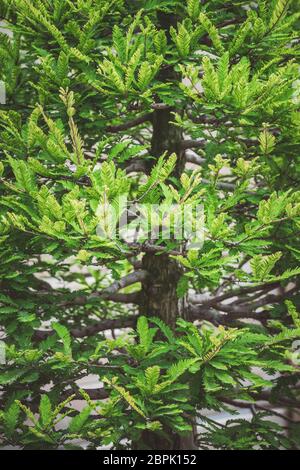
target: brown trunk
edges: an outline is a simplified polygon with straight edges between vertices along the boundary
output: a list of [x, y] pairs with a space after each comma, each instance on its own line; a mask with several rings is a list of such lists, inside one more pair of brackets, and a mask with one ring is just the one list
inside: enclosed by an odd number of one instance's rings
[[[174, 330], [177, 318], [185, 316], [185, 299], [178, 299], [176, 292], [176, 288], [179, 280], [183, 273], [182, 267], [176, 261], [165, 254], [159, 256], [149, 253], [144, 255], [143, 262], [143, 267], [149, 274], [147, 278], [142, 284], [142, 288], [140, 308], [140, 314], [147, 316], [156, 316], [160, 318]], [[155, 157], [159, 157], [165, 153], [169, 154], [176, 153], [177, 157], [177, 161], [174, 175], [179, 178], [184, 168], [185, 160], [184, 152], [180, 145], [183, 139], [182, 130], [178, 127], [173, 125], [174, 117], [172, 113], [175, 109], [158, 104], [155, 107], [153, 119], [153, 133], [151, 147], [151, 154]], [[174, 433], [172, 429], [166, 428], [165, 433], [170, 438], [166, 439], [152, 432], [146, 431], [143, 436], [142, 442], [138, 443], [140, 447], [149, 448], [156, 450], [165, 449], [185, 449], [183, 450], [195, 449], [194, 438], [194, 431], [184, 437]], [[170, 26], [174, 23], [175, 19], [169, 15], [161, 13], [159, 19], [168, 36]], [[161, 72], [161, 79], [169, 81], [177, 77], [168, 68]], [[151, 170], [152, 163], [150, 163], [149, 170]]]
[[180, 176], [184, 169], [185, 161], [185, 151], [181, 148], [181, 144], [183, 137], [181, 129], [173, 124], [171, 122], [175, 120], [173, 113], [175, 108], [167, 107], [164, 109], [156, 109], [153, 114], [153, 130], [151, 146], [151, 154], [155, 157], [159, 157], [165, 153], [170, 156], [174, 152], [177, 156], [176, 167], [174, 172], [175, 176]]
[[172, 431], [170, 428], [165, 428], [164, 431], [168, 436], [167, 438], [160, 436], [153, 432], [149, 431], [144, 431], [143, 433], [142, 440], [134, 444], [132, 448], [134, 450], [142, 450], [146, 449], [157, 450], [196, 450], [197, 448], [194, 437], [194, 432], [190, 432], [187, 436], [180, 436]]
[[143, 267], [149, 274], [143, 285], [141, 300], [140, 314], [148, 316], [155, 316], [161, 318], [165, 323], [174, 328], [178, 317], [184, 317], [185, 310], [184, 299], [178, 299], [176, 293], [176, 286], [182, 274], [181, 268], [178, 265], [175, 260], [171, 259], [166, 255], [156, 256], [152, 254], [146, 254], [143, 259]]

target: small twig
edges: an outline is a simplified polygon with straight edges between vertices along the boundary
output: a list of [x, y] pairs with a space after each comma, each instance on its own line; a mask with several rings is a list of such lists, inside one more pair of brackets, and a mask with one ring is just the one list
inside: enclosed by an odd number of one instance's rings
[[186, 152], [186, 162], [195, 164], [201, 166], [206, 160], [198, 155], [193, 153], [190, 153]]
[[152, 118], [153, 114], [151, 113], [147, 113], [134, 119], [130, 121], [119, 124], [120, 125], [109, 126], [106, 128], [107, 132], [114, 133], [125, 131], [137, 126], [146, 122], [152, 122]]
[[191, 140], [183, 140], [180, 144], [180, 148], [183, 149], [202, 148], [205, 146], [206, 142], [204, 139], [200, 140], [195, 140], [189, 139]]
[[129, 243], [127, 244], [128, 248], [134, 251], [134, 252], [138, 252], [143, 253], [141, 252], [150, 253], [164, 253], [169, 255], [178, 256], [183, 254], [178, 250], [168, 250], [168, 248], [160, 245], [155, 245], [148, 242], [145, 243]]
[[136, 161], [131, 163], [125, 168], [126, 174], [128, 174], [134, 172], [142, 172], [142, 173], [146, 172], [146, 166], [144, 161]]

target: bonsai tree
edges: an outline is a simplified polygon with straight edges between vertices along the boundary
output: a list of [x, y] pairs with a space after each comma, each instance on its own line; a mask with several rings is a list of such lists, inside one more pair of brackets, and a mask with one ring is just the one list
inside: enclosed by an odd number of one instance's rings
[[[2, 445], [25, 449], [100, 448], [107, 445], [115, 449], [291, 449], [299, 447], [299, 313], [300, 235], [299, 94], [299, 16], [297, 0], [244, 1], [154, 0], [1, 0], [0, 69], [3, 93], [0, 115], [0, 308], [1, 320], [0, 429]], [[207, 410], [233, 413], [225, 424], [213, 420]], [[240, 408], [249, 409], [249, 416], [243, 419], [235, 415]], [[91, 375], [93, 388], [86, 381]]]

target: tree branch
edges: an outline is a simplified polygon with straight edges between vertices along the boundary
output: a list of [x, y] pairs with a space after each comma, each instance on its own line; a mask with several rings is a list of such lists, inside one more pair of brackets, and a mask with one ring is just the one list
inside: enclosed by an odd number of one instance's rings
[[84, 328], [72, 329], [71, 331], [71, 335], [76, 338], [82, 338], [88, 336], [92, 336], [102, 331], [111, 330], [122, 328], [134, 328], [137, 318], [136, 316], [130, 316], [132, 317], [114, 319], [112, 320], [104, 320], [94, 325], [91, 325]]
[[[80, 296], [76, 297], [72, 300], [67, 301], [59, 305], [64, 307], [83, 306], [92, 301], [103, 298], [102, 292], [97, 292], [87, 296]], [[139, 292], [136, 293], [130, 293], [128, 294], [118, 293], [113, 294], [105, 296], [105, 300], [127, 304], [138, 304]]]
[[206, 142], [204, 139], [200, 140], [195, 140], [191, 139], [189, 140], [183, 140], [180, 145], [180, 148], [183, 149], [200, 148], [204, 148]]
[[155, 245], [148, 242], [144, 242], [146, 243], [127, 243], [128, 248], [133, 250], [134, 252], [145, 253], [164, 253], [169, 255], [178, 256], [182, 254], [180, 251], [176, 250], [168, 250], [168, 248], [159, 245]]
[[[70, 329], [71, 336], [75, 338], [82, 338], [88, 336], [92, 336], [102, 331], [111, 330], [122, 328], [134, 328], [136, 323], [137, 318], [136, 316], [132, 316], [127, 318], [119, 318], [115, 319], [101, 320], [95, 324], [87, 326], [88, 327]], [[44, 331], [42, 330], [36, 330], [33, 337], [34, 341], [42, 341], [46, 339], [50, 336], [54, 334], [53, 330]]]
[[189, 305], [187, 309], [188, 309], [188, 317], [189, 321], [197, 321], [195, 320], [204, 321], [208, 321], [216, 325], [226, 325], [228, 322], [228, 316], [224, 314], [222, 314], [211, 308], [204, 308], [200, 306]]
[[128, 174], [134, 172], [140, 172], [145, 173], [146, 171], [146, 166], [145, 161], [136, 160], [138, 161], [134, 161], [128, 165], [125, 169], [127, 175]]
[[[266, 283], [253, 286], [247, 286], [238, 288], [212, 298], [204, 299], [200, 301], [201, 304], [207, 306], [212, 306], [216, 303], [218, 303], [224, 300], [227, 300], [234, 297], [239, 297], [246, 294], [261, 291], [265, 292], [276, 288], [280, 286], [280, 282], [276, 281], [278, 282], [270, 283], [266, 284]], [[198, 303], [199, 299], [196, 295], [192, 301], [194, 303]]]
[[206, 160], [198, 155], [194, 153], [186, 152], [186, 162], [194, 164], [201, 166]]
[[[76, 305], [84, 305], [87, 301], [99, 298], [106, 300], [113, 300], [119, 302], [125, 302], [130, 303], [137, 300], [138, 293], [128, 294], [121, 294], [117, 291], [137, 282], [141, 282], [146, 279], [148, 273], [142, 269], [131, 273], [119, 280], [115, 282], [100, 292], [91, 295], [87, 297], [83, 296], [76, 299], [72, 302], [68, 301], [60, 305], [66, 307]], [[81, 338], [87, 336], [91, 336], [99, 332], [111, 329], [131, 327], [135, 326], [136, 318], [134, 317], [127, 318], [122, 318], [111, 320], [104, 320], [98, 323], [82, 328], [69, 330], [71, 335], [76, 338]], [[53, 331], [48, 331], [36, 330], [33, 338], [39, 341], [43, 340], [54, 333]]]
[[[90, 397], [91, 400], [102, 400], [108, 398], [109, 394], [103, 387], [102, 388], [90, 389], [86, 389], [82, 388], [86, 394]], [[61, 397], [60, 397], [63, 402], [65, 400], [74, 394], [77, 396], [73, 399], [84, 399], [78, 390], [70, 389], [62, 393]]]
[[138, 303], [138, 299], [139, 293], [132, 293], [126, 294], [118, 293], [118, 290], [122, 289], [137, 282], [141, 282], [147, 278], [147, 272], [143, 270], [137, 270], [125, 276], [121, 279], [115, 282], [108, 287], [99, 292], [93, 293], [87, 296], [78, 296], [71, 300], [68, 300], [60, 304], [60, 306], [65, 307], [70, 307], [78, 305], [84, 306], [87, 303], [96, 299], [100, 299], [117, 302], [126, 303]]
[[118, 290], [122, 289], [135, 283], [144, 281], [147, 277], [148, 275], [147, 271], [143, 270], [139, 270], [131, 273], [116, 281], [108, 287], [103, 290], [100, 295], [103, 299], [107, 300], [112, 296], [116, 294]]
[[[216, 323], [228, 324], [237, 319], [249, 318], [261, 321], [265, 321], [270, 318], [270, 312], [266, 310], [258, 312], [256, 310], [269, 304], [278, 303], [289, 297], [299, 289], [297, 285], [283, 293], [265, 295], [269, 290], [274, 290], [274, 286], [267, 285], [264, 289], [259, 290], [261, 298], [254, 302], [252, 298], [245, 298], [242, 304], [239, 298], [233, 302], [225, 304], [220, 302], [241, 295], [242, 290], [234, 290], [230, 293], [208, 299], [198, 295], [191, 295], [188, 299], [193, 303], [189, 306], [189, 310], [192, 320], [208, 320], [211, 318], [212, 321]], [[228, 314], [226, 315], [217, 312], [224, 312]], [[250, 288], [244, 290], [249, 291]]]
[[[276, 416], [283, 419], [289, 423], [292, 424], [300, 424], [300, 421], [296, 421], [289, 418], [287, 416], [280, 413], [270, 407], [259, 405], [256, 403], [250, 403], [232, 400], [225, 398], [220, 400], [225, 403], [237, 408], [247, 409], [251, 409], [253, 405], [256, 409], [268, 412], [272, 415]], [[286, 407], [286, 402], [285, 405]]]
[[221, 313], [214, 309], [205, 310], [198, 307], [193, 306], [189, 306], [188, 309], [189, 321], [207, 321], [212, 323], [217, 326], [221, 325], [233, 327], [245, 327], [245, 323], [240, 320], [247, 319], [262, 321], [267, 321], [270, 317], [268, 311], [257, 313], [255, 312], [251, 314], [243, 315], [232, 315]]

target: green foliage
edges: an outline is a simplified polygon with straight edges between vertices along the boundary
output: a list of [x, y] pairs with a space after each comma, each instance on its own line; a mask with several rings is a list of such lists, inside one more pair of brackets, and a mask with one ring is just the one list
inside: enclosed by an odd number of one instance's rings
[[[96, 371], [106, 388], [109, 401], [91, 401], [87, 391], [78, 390], [87, 404], [71, 420], [65, 431], [56, 431], [55, 426], [67, 416], [73, 414], [73, 408], [68, 406], [75, 395], [71, 396], [61, 403], [54, 390], [41, 396], [38, 415], [34, 414], [18, 400], [7, 409], [2, 416], [1, 422], [2, 430], [9, 439], [15, 439], [14, 430], [18, 427], [19, 436], [17, 440], [28, 448], [40, 441], [44, 447], [55, 448], [70, 438], [83, 438], [88, 440], [90, 448], [106, 443], [112, 443], [116, 446], [121, 446], [120, 441], [125, 438], [139, 440], [144, 429], [160, 434], [166, 425], [183, 435], [192, 428], [190, 420], [194, 412], [192, 407], [219, 409], [227, 409], [226, 400], [231, 398], [233, 394], [237, 398], [252, 402], [262, 388], [278, 386], [279, 379], [275, 377], [269, 380], [263, 379], [253, 368], [261, 368], [268, 372], [271, 378], [274, 370], [288, 372], [295, 371], [294, 367], [281, 361], [286, 351], [279, 346], [282, 342], [287, 344], [293, 330], [287, 330], [281, 337], [252, 332], [248, 329], [243, 330], [216, 328], [209, 324], [205, 324], [199, 329], [191, 323], [179, 320], [177, 329], [178, 341], [174, 343], [174, 337], [160, 339], [157, 329], [150, 328], [146, 317], [139, 317], [137, 333], [130, 337], [138, 343], [128, 351], [130, 358], [135, 361], [134, 365], [121, 353], [114, 349], [114, 340], [101, 340], [94, 352], [84, 358], [76, 355], [74, 360], [83, 367]], [[202, 443], [212, 442], [216, 445], [227, 448], [234, 445], [238, 447], [246, 444], [232, 442], [230, 438], [232, 430], [231, 426], [220, 436], [204, 417], [200, 424], [207, 428], [207, 434], [200, 434], [199, 438]], [[268, 434], [260, 446], [273, 449], [275, 439], [280, 441], [284, 447], [289, 447], [290, 442], [281, 432], [280, 427], [274, 427], [272, 432], [273, 438]], [[256, 436], [264, 432], [264, 422], [258, 420], [251, 423]], [[98, 363], [94, 370], [91, 362], [101, 358], [105, 354], [108, 362], [104, 364]], [[144, 354], [138, 358], [136, 352], [139, 346], [144, 346]], [[169, 330], [160, 319], [152, 319], [162, 325], [162, 331]], [[22, 423], [21, 413], [25, 413], [30, 423]], [[100, 420], [91, 419], [92, 408]], [[122, 342], [126, 347], [129, 339], [123, 336]], [[247, 435], [246, 429], [241, 430], [241, 439]], [[233, 420], [233, 426], [239, 426], [241, 420]], [[159, 359], [160, 367], [156, 364]], [[120, 371], [116, 377], [116, 370]]]

